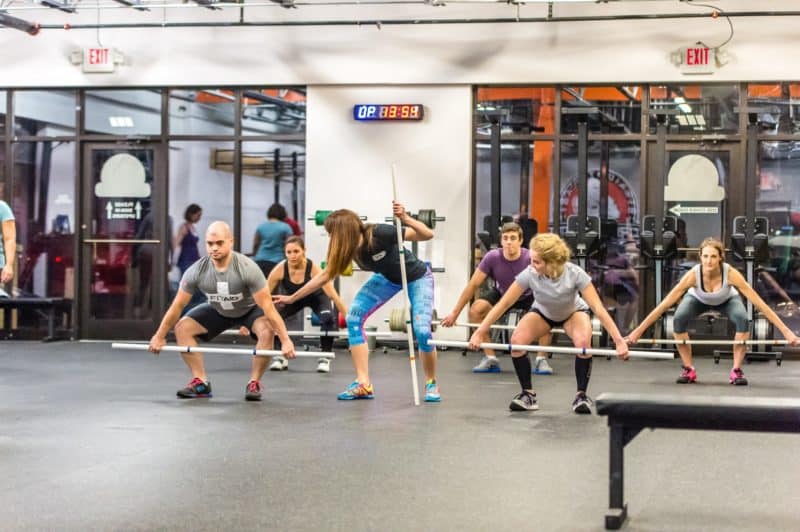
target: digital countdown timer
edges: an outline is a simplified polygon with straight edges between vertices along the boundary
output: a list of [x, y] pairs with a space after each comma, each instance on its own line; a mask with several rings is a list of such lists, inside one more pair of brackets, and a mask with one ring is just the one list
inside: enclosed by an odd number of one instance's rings
[[353, 115], [355, 120], [360, 121], [420, 121], [423, 117], [423, 104], [356, 104], [353, 109]]

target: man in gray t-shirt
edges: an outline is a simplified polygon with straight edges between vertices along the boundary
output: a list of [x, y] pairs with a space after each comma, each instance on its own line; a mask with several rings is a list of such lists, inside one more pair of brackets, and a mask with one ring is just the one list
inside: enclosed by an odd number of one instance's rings
[[[477, 292], [479, 288], [488, 278], [492, 279], [494, 286], [489, 292], [481, 295], [472, 302], [468, 312], [469, 323], [480, 323], [489, 312], [498, 302], [515, 280], [516, 276], [530, 265], [530, 257], [529, 250], [522, 247], [522, 229], [516, 222], [508, 222], [501, 227], [501, 248], [489, 251], [482, 259], [467, 285], [463, 290], [451, 312], [441, 320], [442, 327], [450, 327], [454, 325], [464, 307]], [[494, 350], [484, 349], [485, 356], [472, 371], [476, 373], [493, 373], [502, 371]], [[549, 375], [553, 372], [544, 353], [538, 353], [533, 372], [539, 375]], [[534, 298], [528, 290], [525, 295], [512, 305], [512, 309], [530, 310]], [[553, 336], [549, 333], [538, 340], [541, 345], [550, 345]]]
[[[253, 260], [237, 252], [232, 251], [233, 243], [232, 233], [227, 223], [217, 221], [210, 225], [205, 236], [208, 256], [200, 259], [188, 268], [181, 280], [179, 290], [156, 332], [150, 340], [150, 351], [158, 353], [165, 344], [167, 334], [173, 326], [178, 345], [197, 347], [197, 338], [209, 341], [228, 328], [246, 326], [257, 341], [256, 349], [269, 349], [274, 331], [281, 340], [283, 356], [291, 359], [295, 356], [294, 347], [284, 323], [273, 303], [266, 281], [260, 269]], [[187, 386], [176, 393], [179, 398], [211, 397], [211, 387], [205, 372], [202, 354], [193, 352], [180, 354], [192, 373], [192, 379]], [[246, 388], [246, 400], [261, 400], [261, 386], [260, 381], [271, 357], [253, 356], [251, 376]], [[181, 319], [181, 312], [198, 289], [207, 297], [207, 303], [195, 307]]]

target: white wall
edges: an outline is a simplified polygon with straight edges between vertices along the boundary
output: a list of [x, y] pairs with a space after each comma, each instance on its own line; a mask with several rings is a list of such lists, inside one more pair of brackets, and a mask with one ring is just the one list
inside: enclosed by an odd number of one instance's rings
[[[339, 88], [310, 86], [308, 90], [308, 104], [306, 208], [309, 215], [318, 210], [351, 209], [373, 221], [382, 221], [391, 214], [392, 189], [391, 164], [395, 163], [399, 200], [412, 212], [433, 208], [448, 220], [437, 225], [434, 240], [420, 245], [419, 256], [437, 267], [446, 267], [446, 273], [435, 273], [435, 307], [441, 314], [449, 312], [470, 275], [470, 197], [472, 97], [470, 86], [434, 87], [345, 87]], [[426, 113], [424, 121], [403, 123], [393, 122], [356, 122], [352, 117], [352, 106], [357, 103], [393, 103], [423, 103]], [[309, 256], [318, 262], [326, 256], [328, 239], [324, 229], [307, 220], [305, 227]], [[345, 301], [349, 301], [370, 274], [355, 271], [353, 278], [341, 278], [341, 290]], [[388, 331], [383, 321], [391, 309], [403, 306], [402, 299], [397, 295], [367, 322]], [[465, 339], [464, 331], [451, 331], [436, 334], [442, 338], [451, 337]]]
[[[120, 49], [130, 61], [112, 74], [85, 74], [68, 60], [70, 51], [98, 44], [95, 30], [45, 29], [35, 38], [15, 30], [0, 30], [0, 87], [124, 85], [128, 86], [252, 84], [256, 85], [403, 84], [606, 82], [650, 82], [686, 79], [670, 61], [670, 52], [701, 40], [713, 46], [726, 40], [730, 31], [724, 17], [683, 19], [485, 24], [427, 24], [340, 26], [160, 28], [100, 30], [102, 44]], [[800, 17], [734, 18], [735, 36], [726, 47], [730, 62], [715, 74], [689, 77], [697, 81], [794, 80], [800, 71], [800, 54], [796, 54]], [[685, 3], [651, 1], [602, 4], [557, 4], [555, 16], [615, 15], [636, 10], [646, 14], [669, 11], [692, 14], [709, 10]], [[253, 22], [339, 18], [349, 20], [378, 18], [366, 8], [337, 6], [327, 9], [304, 6], [294, 9], [247, 8], [244, 19]], [[155, 23], [192, 19], [207, 21], [237, 20], [238, 8], [214, 12], [202, 9], [160, 10], [144, 13], [122, 10], [103, 10], [101, 22], [132, 21]], [[384, 18], [481, 17], [514, 17], [517, 8], [512, 5], [480, 6], [450, 3], [444, 7], [404, 6]], [[51, 10], [12, 12], [16, 16], [47, 23], [96, 23], [97, 13], [88, 7], [73, 16]], [[726, 0], [723, 7], [730, 10], [795, 9], [797, 3], [784, 0]], [[530, 4], [519, 7], [521, 17], [546, 17], [547, 5]]]

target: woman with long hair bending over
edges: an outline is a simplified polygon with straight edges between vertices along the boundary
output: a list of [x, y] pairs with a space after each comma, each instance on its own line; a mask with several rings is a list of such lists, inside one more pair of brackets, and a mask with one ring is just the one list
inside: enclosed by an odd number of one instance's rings
[[[326, 267], [291, 296], [272, 296], [276, 303], [292, 304], [318, 289], [342, 273], [355, 261], [362, 270], [374, 272], [354, 297], [346, 317], [349, 344], [357, 378], [337, 398], [341, 400], [371, 399], [375, 396], [368, 372], [368, 349], [365, 341], [364, 324], [368, 317], [402, 289], [400, 255], [395, 226], [387, 224], [364, 224], [355, 212], [345, 209], [332, 212], [325, 220], [324, 226], [330, 237]], [[441, 400], [436, 375], [437, 351], [430, 345], [433, 308], [434, 279], [430, 268], [408, 250], [404, 249], [405, 264], [411, 309], [412, 328], [419, 347], [426, 379], [425, 402], [437, 402]], [[403, 239], [409, 241], [426, 241], [432, 239], [434, 234], [432, 230], [409, 215], [402, 204], [393, 201], [393, 212], [403, 225]]]
[[[588, 274], [578, 266], [568, 261], [571, 255], [569, 247], [559, 236], [551, 233], [541, 233], [533, 238], [530, 243], [531, 265], [519, 274], [500, 300], [487, 315], [470, 338], [469, 347], [475, 349], [488, 340], [488, 333], [491, 325], [529, 289], [532, 293], [534, 301], [530, 311], [520, 320], [511, 337], [511, 344], [529, 344], [548, 334], [553, 327], [562, 327], [577, 349], [591, 348], [592, 328], [589, 313], [590, 309], [599, 319], [615, 343], [617, 355], [623, 359], [627, 358], [628, 348], [615, 323], [605, 308]], [[538, 409], [537, 398], [532, 386], [531, 363], [526, 351], [512, 351], [512, 360], [522, 391], [510, 402], [509, 409], [517, 411], [530, 411]], [[575, 368], [577, 391], [572, 403], [572, 410], [578, 414], [590, 414], [592, 401], [587, 394], [592, 364], [592, 356], [576, 353]]]

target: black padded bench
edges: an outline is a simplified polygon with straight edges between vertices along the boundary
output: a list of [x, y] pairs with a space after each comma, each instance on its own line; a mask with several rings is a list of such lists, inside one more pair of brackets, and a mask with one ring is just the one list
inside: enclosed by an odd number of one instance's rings
[[56, 327], [56, 315], [66, 315], [68, 320], [72, 310], [72, 300], [63, 298], [42, 298], [20, 297], [15, 297], [11, 298], [0, 298], [0, 308], [5, 309], [3, 323], [6, 338], [11, 333], [11, 314], [10, 310], [15, 309], [21, 310], [26, 309], [32, 309], [47, 319], [48, 325], [48, 334], [42, 341], [50, 341], [59, 339], [55, 335]]
[[624, 501], [623, 484], [624, 447], [644, 428], [652, 428], [793, 433], [800, 433], [800, 399], [758, 397], [680, 396], [604, 393], [596, 398], [597, 415], [607, 415], [610, 432], [610, 443], [609, 512], [605, 518], [605, 529], [619, 529], [627, 518], [627, 506]]

